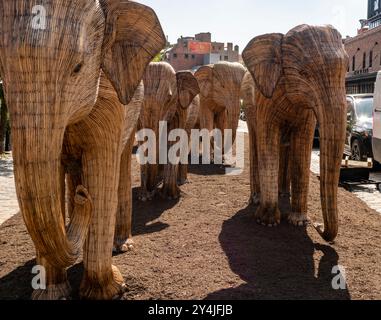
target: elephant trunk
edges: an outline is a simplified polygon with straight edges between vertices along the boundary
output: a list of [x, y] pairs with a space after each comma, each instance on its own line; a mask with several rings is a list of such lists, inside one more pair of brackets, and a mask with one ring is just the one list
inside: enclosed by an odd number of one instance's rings
[[63, 197], [64, 185], [62, 177], [61, 153], [65, 128], [64, 121], [61, 116], [36, 112], [26, 114], [20, 111], [12, 114], [12, 130], [14, 145], [13, 151], [16, 187], [20, 208], [26, 225], [39, 255], [44, 258], [53, 266], [60, 268], [65, 268], [75, 263], [79, 255], [90, 225], [91, 211], [91, 199], [86, 189], [80, 185], [76, 190], [74, 210], [71, 221], [66, 230]]
[[318, 112], [318, 118], [320, 126], [320, 144], [321, 148], [320, 155], [321, 196], [322, 207], [324, 222], [324, 230], [320, 224], [315, 226], [316, 229], [326, 242], [333, 242], [338, 233], [338, 212], [337, 199], [340, 170], [344, 149], [346, 130], [346, 112], [345, 93], [339, 95], [330, 91], [326, 96], [329, 101]]

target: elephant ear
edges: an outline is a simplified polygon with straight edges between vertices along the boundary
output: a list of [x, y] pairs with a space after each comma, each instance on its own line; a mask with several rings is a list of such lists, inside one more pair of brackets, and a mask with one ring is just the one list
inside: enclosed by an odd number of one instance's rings
[[180, 106], [184, 109], [188, 108], [191, 103], [196, 96], [200, 93], [200, 90], [198, 82], [194, 75], [189, 71], [181, 71], [176, 74], [177, 81], [178, 95], [178, 99]]
[[121, 102], [126, 105], [130, 102], [142, 78], [147, 66], [158, 53], [165, 47], [166, 39], [159, 21], [154, 11], [150, 8], [146, 6], [132, 1], [110, 0], [101, 0], [100, 2], [106, 17], [106, 24], [103, 48], [103, 56], [102, 69], [110, 80], [116, 91]]
[[254, 38], [246, 47], [242, 54], [243, 59], [253, 77], [254, 80], [257, 87], [264, 96], [271, 99], [283, 72], [282, 61], [282, 46], [283, 34], [268, 34]]
[[213, 79], [214, 73], [213, 66], [209, 65], [200, 68], [196, 71], [195, 76], [198, 82], [199, 87], [201, 96], [206, 97], [210, 96], [212, 92], [213, 86]]

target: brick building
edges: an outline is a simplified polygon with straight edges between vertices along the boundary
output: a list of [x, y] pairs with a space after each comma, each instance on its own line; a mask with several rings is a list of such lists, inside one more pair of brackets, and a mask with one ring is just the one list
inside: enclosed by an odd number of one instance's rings
[[358, 31], [358, 35], [354, 37], [347, 37], [344, 41], [346, 50], [349, 56], [350, 62], [346, 82], [347, 91], [349, 94], [362, 93], [373, 93], [377, 72], [381, 70], [381, 0], [368, 0], [368, 19], [360, 21], [361, 27]]
[[233, 47], [233, 43], [227, 43], [227, 47], [223, 42], [212, 42], [212, 38], [211, 33], [200, 33], [195, 35], [195, 37], [180, 37], [172, 49], [167, 52], [166, 57], [166, 61], [170, 63], [176, 71], [183, 70], [193, 70], [200, 66], [215, 63], [220, 61], [239, 62], [240, 58], [239, 49], [237, 45]]

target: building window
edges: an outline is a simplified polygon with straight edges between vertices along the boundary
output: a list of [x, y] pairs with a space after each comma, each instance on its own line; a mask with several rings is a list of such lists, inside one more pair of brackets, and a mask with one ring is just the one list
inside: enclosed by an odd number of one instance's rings
[[355, 68], [356, 62], [356, 58], [357, 57], [353, 56], [352, 63], [352, 71], [355, 71], [356, 67]]
[[189, 54], [185, 54], [185, 59], [188, 59], [189, 58]]
[[363, 69], [367, 68], [366, 67], [366, 52], [364, 52], [363, 57]]
[[177, 58], [177, 54], [175, 52], [173, 55], [173, 58]]
[[224, 58], [225, 61], [228, 61], [229, 59], [228, 55], [227, 57], [226, 55]]
[[373, 52], [371, 49], [369, 56], [369, 67], [371, 68], [373, 65]]
[[192, 59], [195, 59], [195, 55], [193, 53], [192, 55]]

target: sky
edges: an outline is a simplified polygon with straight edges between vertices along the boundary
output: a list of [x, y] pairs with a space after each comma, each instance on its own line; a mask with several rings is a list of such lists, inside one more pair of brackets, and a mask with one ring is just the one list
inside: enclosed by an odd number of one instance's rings
[[171, 43], [175, 43], [180, 36], [192, 36], [200, 32], [212, 32], [212, 41], [227, 42], [232, 42], [239, 45], [241, 51], [253, 37], [263, 34], [275, 32], [286, 33], [295, 26], [304, 23], [315, 25], [332, 24], [340, 31], [343, 37], [356, 35], [357, 29], [360, 25], [358, 20], [367, 18], [367, 0], [319, 0], [315, 1], [303, 0], [140, 0], [138, 1], [153, 8], [156, 12], [160, 20], [165, 33]]

